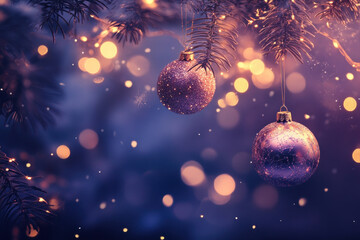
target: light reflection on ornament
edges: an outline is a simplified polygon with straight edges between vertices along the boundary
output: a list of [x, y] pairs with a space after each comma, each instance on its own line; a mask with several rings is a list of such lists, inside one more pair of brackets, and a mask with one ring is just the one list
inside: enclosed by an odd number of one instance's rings
[[93, 149], [98, 145], [99, 137], [98, 139], [98, 134], [94, 131], [90, 129], [86, 129], [82, 131], [79, 136], [79, 141], [80, 145], [86, 149], [91, 150], [89, 149]]
[[293, 93], [300, 93], [305, 90], [306, 85], [306, 81], [303, 75], [297, 72], [292, 72], [294, 73], [289, 74], [287, 78], [286, 79], [286, 85], [288, 90]]
[[67, 159], [70, 155], [70, 149], [65, 145], [61, 145], [57, 147], [56, 152], [57, 156], [62, 159]]
[[150, 67], [150, 63], [148, 59], [142, 56], [138, 55], [131, 58], [127, 61], [126, 65], [130, 73], [135, 76], [138, 77], [144, 76], [149, 71]]
[[195, 161], [189, 161], [185, 163], [184, 163], [181, 168], [181, 177], [184, 183], [190, 186], [198, 186], [202, 184], [205, 180], [205, 174], [204, 174], [202, 166], [197, 162]]
[[352, 97], [349, 97], [345, 98], [345, 99], [343, 103], [343, 107], [344, 105], [345, 110], [351, 112], [355, 110], [357, 106], [357, 104], [356, 100]]
[[257, 75], [252, 75], [252, 81], [255, 86], [256, 87], [260, 89], [266, 89], [271, 87], [274, 81], [275, 77], [275, 76], [272, 70], [268, 68], [265, 68], [265, 69], [261, 74]]
[[233, 177], [228, 174], [222, 174], [218, 176], [217, 176], [214, 181], [214, 188], [217, 193], [223, 196], [228, 196], [232, 194], [234, 192], [236, 185], [234, 180]]
[[248, 90], [249, 86], [249, 85], [248, 81], [244, 78], [237, 78], [234, 82], [234, 87], [236, 91], [240, 93], [244, 93]]
[[108, 59], [112, 59], [116, 57], [118, 51], [117, 47], [114, 43], [110, 41], [105, 41], [107, 42], [102, 43], [100, 47], [100, 52], [103, 57]]

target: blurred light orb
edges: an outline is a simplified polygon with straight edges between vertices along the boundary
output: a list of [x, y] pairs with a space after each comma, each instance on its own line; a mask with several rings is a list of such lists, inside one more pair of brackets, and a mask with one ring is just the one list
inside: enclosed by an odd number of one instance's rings
[[352, 80], [354, 79], [354, 75], [351, 73], [347, 73], [346, 76], [347, 79], [351, 81]]
[[96, 84], [100, 84], [104, 81], [104, 77], [95, 77], [93, 80], [94, 83]]
[[172, 195], [168, 194], [167, 194], [163, 196], [162, 201], [163, 205], [167, 207], [171, 207], [173, 204], [173, 199]]
[[357, 163], [360, 163], [360, 148], [358, 148], [353, 151], [352, 156], [353, 160]]
[[26, 235], [31, 238], [33, 238], [37, 236], [39, 232], [37, 231], [39, 230], [34, 229], [33, 225], [31, 223], [30, 225], [26, 227]]
[[125, 233], [129, 231], [128, 230], [127, 228], [123, 228], [123, 232]]
[[191, 186], [198, 186], [202, 184], [205, 180], [205, 174], [204, 174], [202, 166], [197, 162], [195, 161], [189, 161], [185, 163], [184, 163], [181, 168], [181, 176], [182, 180], [186, 185]]
[[352, 97], [349, 97], [345, 98], [345, 99], [343, 103], [343, 107], [344, 105], [345, 110], [351, 112], [355, 110], [357, 106], [357, 101]]
[[132, 148], [136, 148], [138, 144], [137, 141], [133, 140], [132, 142], [131, 140], [131, 146]]
[[52, 198], [51, 200], [50, 198], [49, 204], [51, 209], [54, 210], [59, 210], [60, 208], [60, 201], [56, 198]]
[[150, 67], [150, 63], [148, 59], [142, 56], [138, 55], [131, 58], [127, 61], [126, 65], [130, 73], [135, 76], [138, 77], [144, 76], [149, 71]]
[[253, 194], [253, 200], [255, 205], [260, 208], [265, 209], [270, 209], [274, 207], [277, 204], [278, 200], [278, 193], [276, 189], [272, 186], [268, 185], [263, 185], [257, 188], [256, 188]]
[[223, 196], [228, 196], [232, 194], [234, 192], [235, 188], [236, 185], [234, 180], [233, 177], [228, 174], [222, 174], [218, 176], [217, 176], [214, 181], [214, 188], [217, 193]]
[[62, 159], [67, 159], [70, 155], [70, 149], [65, 145], [61, 145], [57, 147], [56, 152], [57, 156]]
[[98, 139], [98, 134], [94, 131], [90, 129], [86, 129], [82, 131], [79, 136], [79, 141], [80, 145], [86, 149], [90, 150], [95, 148], [98, 144], [99, 138]]
[[81, 36], [80, 39], [81, 41], [86, 42], [87, 42], [88, 38], [85, 36]]
[[257, 87], [259, 89], [266, 89], [271, 87], [274, 82], [275, 78], [275, 76], [272, 70], [268, 68], [265, 68], [265, 69], [261, 74], [257, 75], [252, 75], [252, 81], [256, 88]]
[[208, 198], [209, 196], [210, 201], [216, 205], [223, 205], [227, 204], [230, 200], [231, 199], [231, 195], [224, 196], [219, 194], [212, 188], [211, 188], [208, 193]]
[[99, 73], [101, 69], [101, 66], [99, 60], [95, 58], [87, 58], [86, 61], [85, 59], [84, 68], [88, 73], [93, 75]]
[[133, 86], [133, 82], [130, 80], [126, 80], [124, 84], [126, 86], [124, 87], [131, 88]]
[[99, 207], [101, 210], [105, 209], [107, 205], [106, 202], [101, 202], [103, 203], [100, 203]]
[[215, 149], [211, 148], [205, 148], [201, 153], [202, 158], [206, 159], [207, 160], [212, 160], [216, 158], [217, 157], [217, 153]]
[[79, 239], [78, 238], [80, 237], [79, 234], [75, 234], [75, 238]]
[[100, 47], [100, 52], [103, 57], [107, 59], [112, 59], [116, 57], [118, 51], [117, 47], [114, 43], [110, 41], [105, 41], [107, 42], [102, 43]]
[[236, 106], [238, 104], [239, 100], [238, 95], [237, 97], [236, 93], [232, 92], [228, 92], [225, 96], [225, 101], [227, 105], [232, 106]]
[[305, 198], [300, 198], [298, 201], [299, 206], [304, 207], [306, 205], [307, 201], [307, 199]]
[[286, 85], [288, 90], [293, 93], [300, 93], [305, 90], [306, 85], [306, 81], [303, 75], [297, 72], [292, 72], [294, 73], [289, 74], [286, 79]]
[[233, 128], [239, 123], [240, 119], [240, 115], [238, 111], [236, 109], [232, 108], [225, 108], [216, 115], [218, 124], [223, 128], [226, 129], [231, 129]]
[[225, 100], [223, 99], [219, 99], [218, 102], [218, 106], [221, 108], [225, 108], [227, 106]]
[[79, 69], [84, 72], [88, 72], [87, 71], [85, 68], [85, 63], [88, 58], [86, 57], [81, 57], [83, 58], [79, 59], [78, 64]]
[[234, 83], [234, 87], [236, 91], [240, 93], [244, 93], [248, 90], [249, 86], [249, 85], [248, 81], [244, 78], [237, 78]]
[[238, 61], [237, 66], [241, 72], [242, 69], [243, 70], [248, 70], [249, 68], [249, 62], [239, 62]]
[[47, 46], [43, 45], [40, 45], [37, 50], [38, 50], [39, 55], [43, 56], [47, 54], [48, 53], [48, 49]]
[[250, 66], [249, 66], [251, 73], [255, 75], [259, 75], [263, 73], [265, 69], [265, 65], [263, 61], [260, 59], [255, 59], [250, 62]]

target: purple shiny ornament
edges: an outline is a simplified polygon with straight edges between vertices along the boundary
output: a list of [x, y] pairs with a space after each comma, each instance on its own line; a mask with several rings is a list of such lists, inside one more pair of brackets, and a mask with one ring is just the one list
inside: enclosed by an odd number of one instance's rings
[[316, 170], [319, 163], [320, 153], [318, 142], [312, 132], [302, 124], [291, 121], [291, 112], [279, 112], [277, 116], [277, 121], [266, 126], [258, 133], [253, 144], [252, 155], [253, 163], [256, 171], [264, 180], [278, 186], [292, 186], [301, 184], [308, 180]]
[[197, 63], [192, 52], [182, 52], [179, 60], [176, 60], [168, 64], [161, 72], [157, 84], [157, 90], [160, 101], [165, 107], [174, 112], [180, 114], [192, 114], [200, 111], [210, 103], [214, 95], [216, 86], [214, 76], [211, 70], [206, 71], [202, 68], [196, 68], [190, 69]]

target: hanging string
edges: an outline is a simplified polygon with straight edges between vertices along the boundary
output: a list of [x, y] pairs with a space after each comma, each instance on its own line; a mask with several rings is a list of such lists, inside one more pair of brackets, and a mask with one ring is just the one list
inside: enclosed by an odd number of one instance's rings
[[287, 109], [285, 102], [286, 104], [286, 82], [285, 65], [285, 56], [283, 56], [280, 61], [281, 79], [281, 87], [282, 103], [282, 107], [281, 105], [280, 110], [281, 112], [284, 107], [285, 111], [288, 111], [288, 107]]
[[183, 11], [184, 5], [182, 0], [181, 5], [181, 20], [182, 36], [182, 43], [181, 43], [186, 50], [185, 43], [186, 45], [186, 31], [185, 33], [186, 29], [184, 27], [184, 18], [183, 13], [184, 9]]

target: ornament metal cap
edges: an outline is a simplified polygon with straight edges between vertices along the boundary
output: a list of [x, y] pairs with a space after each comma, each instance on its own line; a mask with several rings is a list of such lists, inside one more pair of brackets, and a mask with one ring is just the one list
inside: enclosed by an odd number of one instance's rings
[[179, 58], [180, 61], [190, 61], [194, 60], [194, 52], [190, 51], [182, 51]]
[[292, 120], [291, 112], [287, 111], [279, 111], [281, 112], [277, 112], [276, 119], [277, 122], [291, 122]]

